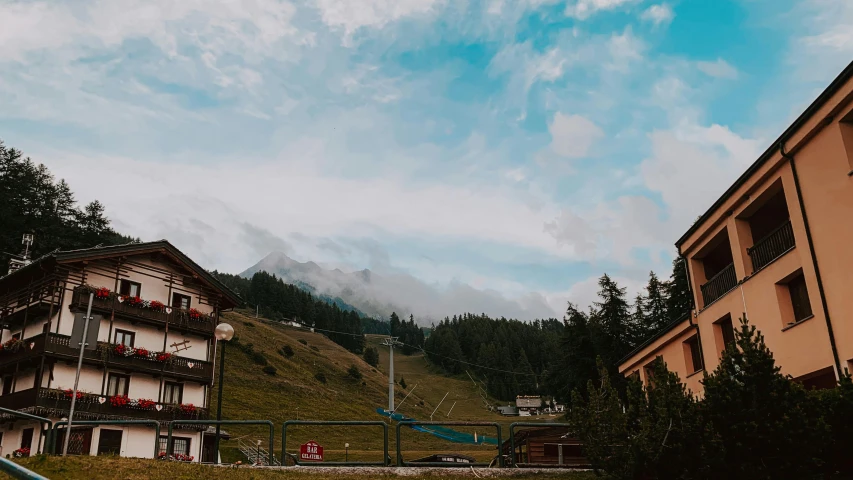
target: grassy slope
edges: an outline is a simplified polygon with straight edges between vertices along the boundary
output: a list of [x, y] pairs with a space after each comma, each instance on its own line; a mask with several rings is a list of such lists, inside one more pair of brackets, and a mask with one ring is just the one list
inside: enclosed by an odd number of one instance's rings
[[[285, 480], [312, 480], [326, 478], [333, 478], [339, 480], [362, 480], [368, 478], [399, 478], [391, 472], [382, 475], [375, 473], [358, 475], [352, 474], [332, 475], [329, 471], [317, 474], [289, 471], [259, 470], [246, 468], [219, 468], [208, 466], [183, 464], [151, 460], [129, 459], [110, 457], [71, 457], [67, 459], [39, 456], [19, 461], [26, 467], [50, 479], [77, 480], [187, 480], [191, 479], [234, 480], [276, 479]], [[591, 480], [596, 477], [590, 472], [567, 472], [543, 477], [556, 480]], [[421, 474], [405, 477], [410, 479], [431, 478], [441, 478], [447, 480], [466, 478], [476, 478], [470, 474], [465, 475], [448, 472], [440, 475]], [[511, 478], [529, 479], [544, 478], [540, 475], [522, 474]]]
[[[276, 376], [268, 376], [245, 353], [230, 345], [227, 350], [223, 419], [271, 419], [276, 425], [276, 451], [280, 451], [280, 427], [283, 421], [297, 419], [306, 420], [383, 420], [375, 411], [377, 407], [387, 407], [387, 380], [388, 348], [380, 347], [380, 367], [374, 370], [361, 359], [319, 334], [253, 318], [239, 313], [228, 313], [224, 319], [234, 326], [241, 343], [252, 343], [255, 350], [263, 353], [278, 372]], [[395, 377], [405, 376], [409, 391], [397, 387], [396, 396], [398, 404], [413, 387], [418, 385], [402, 406], [400, 413], [426, 421], [445, 393], [450, 392], [433, 420], [473, 420], [510, 423], [499, 415], [488, 411], [474, 384], [467, 378], [452, 378], [431, 371], [422, 355], [405, 356], [398, 353], [395, 357]], [[381, 434], [378, 427], [296, 427], [288, 430], [288, 451], [296, 451], [300, 443], [312, 439], [324, 446], [327, 460], [344, 459], [343, 444], [350, 443], [349, 459], [381, 460]], [[404, 440], [405, 458], [409, 459], [439, 451], [467, 453], [485, 461], [495, 455], [495, 448], [452, 444], [429, 435], [408, 430]], [[266, 438], [262, 430], [256, 427], [226, 427], [234, 436], [249, 435], [253, 438]], [[237, 442], [231, 441], [223, 444], [223, 457], [225, 461], [242, 459], [238, 453], [228, 448]], [[354, 363], [365, 376], [360, 383], [348, 378], [346, 371]], [[277, 351], [288, 344], [296, 354], [288, 360]], [[394, 456], [395, 429], [389, 428], [391, 457]], [[324, 372], [328, 383], [323, 384], [314, 378], [316, 372]], [[373, 346], [380, 342], [379, 337], [370, 337], [367, 342]], [[493, 435], [490, 431], [480, 428], [466, 430]], [[456, 401], [450, 419], [445, 415]], [[216, 394], [214, 390], [212, 406], [216, 406]]]

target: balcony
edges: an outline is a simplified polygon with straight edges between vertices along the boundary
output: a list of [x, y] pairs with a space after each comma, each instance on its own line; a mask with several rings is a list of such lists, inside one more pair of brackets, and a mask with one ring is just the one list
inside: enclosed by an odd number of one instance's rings
[[733, 262], [716, 274], [704, 284], [700, 287], [705, 307], [714, 301], [721, 297], [726, 293], [734, 288], [737, 284], [737, 278]]
[[774, 260], [795, 247], [795, 243], [793, 231], [790, 219], [784, 223], [755, 243], [753, 247], [746, 250], [751, 259], [754, 273], [770, 263]]
[[[164, 361], [158, 361], [156, 352], [152, 352], [147, 355], [134, 354], [130, 355], [117, 354], [114, 345], [99, 342], [98, 350], [84, 350], [84, 362], [91, 365], [101, 366], [105, 365], [130, 371], [167, 376], [207, 383], [212, 380], [213, 366], [211, 362], [172, 355]], [[77, 360], [79, 353], [79, 347], [71, 346], [69, 336], [50, 333], [46, 335], [40, 334], [22, 341], [13, 348], [0, 349], [0, 368], [41, 356], [44, 352], [50, 356], [64, 359]]]
[[[204, 408], [149, 402], [129, 401], [121, 406], [110, 397], [84, 393], [79, 395], [75, 407], [75, 419], [107, 419], [114, 418], [151, 419], [160, 421], [183, 420], [204, 420], [208, 418], [208, 410]], [[59, 416], [70, 409], [71, 395], [62, 390], [43, 388], [32, 388], [0, 396], [0, 407], [18, 410], [27, 408], [42, 415]]]
[[[113, 295], [107, 298], [100, 298], [96, 296], [93, 300], [92, 309], [93, 313], [99, 313], [108, 317], [113, 310], [117, 315], [129, 320], [143, 322], [159, 327], [168, 326], [170, 330], [195, 333], [207, 337], [212, 337], [215, 326], [215, 320], [210, 316], [201, 316], [193, 319], [189, 311], [173, 308], [167, 308], [162, 311], [132, 305], [128, 302], [121, 302]], [[74, 290], [71, 307], [84, 313], [88, 305], [89, 293], [83, 288], [79, 287]]]

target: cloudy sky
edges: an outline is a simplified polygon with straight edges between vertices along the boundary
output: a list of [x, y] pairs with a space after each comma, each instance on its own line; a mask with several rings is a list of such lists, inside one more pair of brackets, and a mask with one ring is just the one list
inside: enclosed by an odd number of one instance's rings
[[674, 0], [663, 3], [647, 0], [121, 0], [42, 2], [0, 0], [0, 137], [70, 182], [79, 201], [101, 199], [118, 230], [149, 240], [167, 238], [205, 266], [238, 273], [273, 250], [341, 269], [409, 274], [436, 288], [457, 285], [515, 302], [531, 317], [561, 313], [567, 299], [586, 305], [594, 295], [596, 278], [606, 271], [635, 292], [653, 269], [668, 277], [676, 239], [853, 57], [853, 3], [848, 0]]

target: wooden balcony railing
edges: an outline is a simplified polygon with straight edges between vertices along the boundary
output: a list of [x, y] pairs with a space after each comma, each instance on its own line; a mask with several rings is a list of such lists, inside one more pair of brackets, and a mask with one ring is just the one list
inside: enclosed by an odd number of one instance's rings
[[[206, 336], [212, 336], [215, 325], [215, 320], [209, 316], [202, 316], [198, 318], [191, 318], [189, 312], [176, 308], [170, 308], [171, 313], [133, 306], [126, 302], [120, 302], [114, 298], [97, 298], [93, 299], [93, 312], [109, 315], [114, 308], [116, 315], [126, 318], [164, 326], [168, 324], [170, 329], [193, 332]], [[72, 306], [85, 311], [88, 304], [89, 295], [85, 289], [79, 287], [73, 291]]]
[[[135, 355], [121, 355], [115, 352], [114, 344], [99, 343], [97, 350], [84, 350], [84, 361], [88, 364], [103, 364], [137, 372], [149, 373], [154, 375], [161, 374], [208, 383], [212, 380], [213, 366], [211, 362], [172, 355], [165, 361], [158, 361], [154, 352], [146, 357]], [[31, 357], [37, 357], [46, 351], [50, 355], [66, 358], [76, 359], [79, 353], [79, 347], [71, 346], [69, 336], [50, 333], [49, 335], [41, 334], [25, 339], [16, 344], [14, 349], [6, 348], [0, 350], [0, 368], [25, 360]]]
[[795, 247], [795, 243], [793, 231], [790, 219], [772, 232], [756, 242], [747, 252], [751, 259], [753, 267], [753, 271], [757, 271], [765, 266], [791, 249]]
[[737, 285], [737, 278], [733, 262], [724, 268], [700, 287], [705, 307], [716, 300], [732, 289]]
[[[114, 405], [110, 397], [84, 393], [77, 401], [75, 405], [75, 412], [80, 412], [82, 418], [121, 418], [126, 417], [158, 420], [162, 421], [177, 420], [207, 420], [208, 416], [208, 409], [196, 407], [190, 409], [179, 405], [158, 403], [143, 404], [139, 402], [130, 401], [123, 405]], [[37, 410], [41, 409], [52, 411], [67, 411], [70, 407], [70, 395], [66, 391], [46, 388], [32, 388], [5, 395], [0, 395], [0, 407], [14, 409], [33, 407]]]

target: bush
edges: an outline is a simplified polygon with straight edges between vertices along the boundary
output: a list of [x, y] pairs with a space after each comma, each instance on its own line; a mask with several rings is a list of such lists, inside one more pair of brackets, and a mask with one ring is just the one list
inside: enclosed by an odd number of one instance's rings
[[312, 350], [316, 352], [319, 352], [319, 348], [313, 345], [312, 346], [308, 347]]
[[364, 352], [363, 357], [367, 364], [373, 367], [377, 367], [379, 362], [379, 355], [377, 349], [373, 347], [367, 347]]
[[262, 371], [266, 374], [273, 376], [275, 376], [277, 372], [276, 368], [270, 365], [268, 365], [263, 367]]
[[308, 344], [308, 342], [307, 341], [303, 339], [299, 339], [298, 342], [302, 344], [307, 346]]
[[362, 374], [358, 368], [354, 365], [351, 365], [348, 370], [347, 372], [347, 376], [357, 381], [362, 379]]
[[294, 354], [293, 348], [288, 345], [284, 345], [279, 351], [279, 353], [283, 356], [287, 358], [291, 358]]
[[407, 387], [407, 385], [404, 378], [402, 376], [399, 383], [402, 389], [406, 389]]
[[314, 378], [324, 384], [328, 383], [327, 382], [326, 376], [321, 372], [319, 372], [315, 374]]
[[254, 323], [247, 321], [246, 321], [241, 322], [247, 327], [251, 328], [255, 328], [255, 327]]

